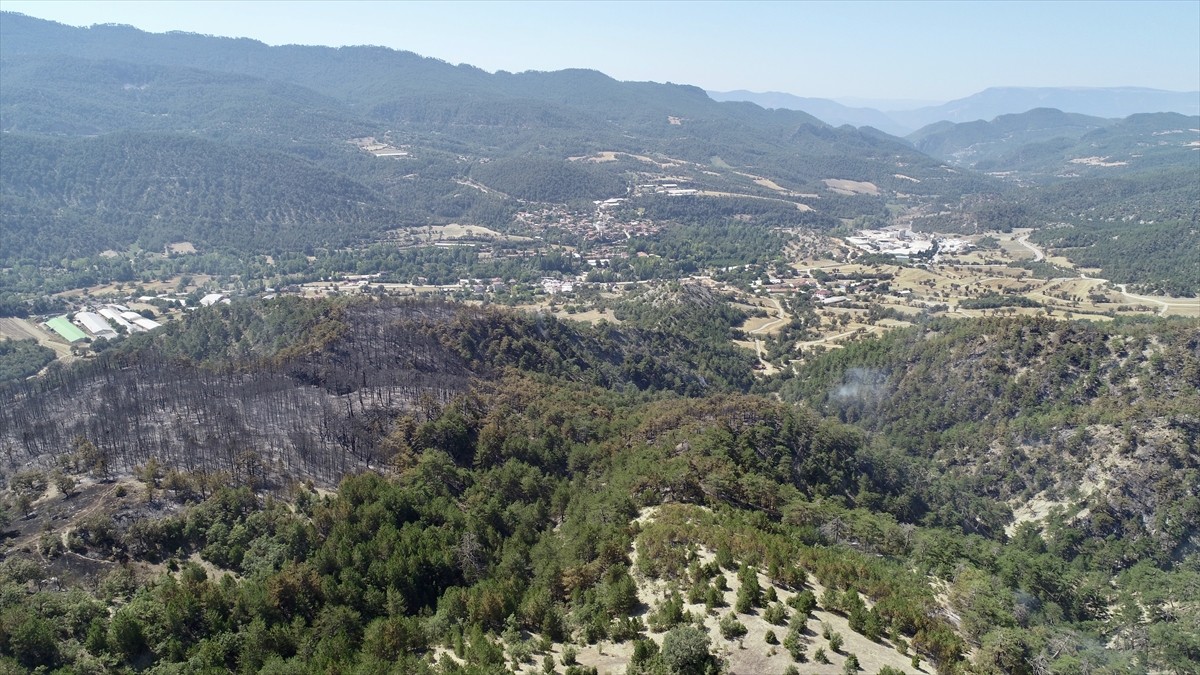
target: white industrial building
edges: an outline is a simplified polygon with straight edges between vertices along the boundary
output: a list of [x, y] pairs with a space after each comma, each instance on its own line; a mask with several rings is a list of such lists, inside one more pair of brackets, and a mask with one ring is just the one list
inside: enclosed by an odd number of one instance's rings
[[75, 315], [75, 321], [96, 338], [116, 339], [117, 333], [112, 327], [104, 318], [97, 314], [92, 312], [80, 312]]
[[122, 318], [132, 322], [140, 331], [149, 331], [162, 326], [160, 323], [145, 317], [135, 312], [128, 311], [122, 313]]
[[98, 312], [101, 316], [118, 326], [122, 326], [129, 332], [140, 332], [138, 328], [123, 317], [121, 313], [111, 306], [99, 309]]

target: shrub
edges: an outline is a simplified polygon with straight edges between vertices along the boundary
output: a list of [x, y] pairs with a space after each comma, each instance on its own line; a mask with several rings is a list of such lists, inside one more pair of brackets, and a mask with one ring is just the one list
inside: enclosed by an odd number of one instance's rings
[[653, 640], [647, 639], [637, 639], [634, 643], [633, 653], [631, 659], [632, 663], [643, 663], [650, 660], [659, 653], [659, 647]]
[[639, 617], [625, 617], [620, 619], [615, 620], [609, 629], [609, 637], [613, 642], [620, 643], [636, 638], [646, 628]]
[[710, 642], [707, 634], [692, 626], [681, 626], [672, 629], [664, 636], [661, 654], [664, 663], [671, 672], [680, 675], [700, 675], [706, 672], [715, 662], [710, 650]]
[[789, 630], [783, 641], [783, 644], [795, 662], [806, 662], [807, 656], [808, 640], [797, 630]]
[[763, 594], [757, 578], [757, 570], [744, 564], [739, 570], [739, 577], [740, 585], [736, 606], [739, 613], [748, 613], [751, 607], [761, 607], [763, 602]]
[[711, 610], [712, 609], [727, 606], [723, 592], [713, 587], [708, 587], [704, 601], [706, 608]]
[[788, 618], [788, 614], [784, 605], [780, 603], [773, 603], [764, 612], [763, 618], [769, 623], [777, 625], [783, 625], [787, 624]]
[[747, 627], [742, 623], [731, 613], [726, 615], [719, 623], [719, 628], [723, 637], [728, 640], [739, 638], [747, 635]]
[[787, 604], [794, 608], [797, 612], [806, 616], [817, 608], [817, 600], [814, 594], [808, 589], [794, 595], [789, 599]]
[[565, 646], [562, 652], [561, 659], [563, 666], [571, 666], [577, 663], [577, 658], [578, 654], [577, 649], [571, 646]]
[[715, 561], [719, 567], [730, 570], [736, 569], [736, 564], [733, 558], [732, 551], [727, 544], [721, 544], [716, 551], [716, 557]]
[[832, 612], [841, 613], [841, 606], [842, 594], [838, 593], [834, 587], [827, 587], [821, 598], [820, 605], [827, 611]]
[[830, 649], [835, 652], [840, 652], [843, 642], [843, 636], [838, 632], [834, 631], [829, 637], [829, 641]]
[[662, 632], [678, 625], [685, 621], [683, 609], [683, 599], [676, 593], [672, 593], [648, 618], [650, 629], [656, 632]]

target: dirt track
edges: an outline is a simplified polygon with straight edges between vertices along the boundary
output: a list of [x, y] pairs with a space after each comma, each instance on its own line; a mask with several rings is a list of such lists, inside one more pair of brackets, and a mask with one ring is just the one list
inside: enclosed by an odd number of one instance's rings
[[53, 337], [47, 332], [27, 320], [16, 318], [0, 318], [0, 336], [16, 340], [34, 339], [40, 344], [55, 351], [59, 358], [67, 359], [71, 357], [71, 351], [69, 345]]

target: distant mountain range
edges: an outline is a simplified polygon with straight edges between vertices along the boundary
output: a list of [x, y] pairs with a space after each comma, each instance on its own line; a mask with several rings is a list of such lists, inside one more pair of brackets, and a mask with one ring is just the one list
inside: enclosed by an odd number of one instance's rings
[[804, 111], [832, 125], [870, 126], [894, 135], [903, 136], [936, 122], [967, 122], [992, 119], [1002, 115], [1021, 113], [1037, 108], [1051, 108], [1067, 112], [1103, 118], [1121, 118], [1140, 113], [1174, 112], [1190, 116], [1200, 114], [1200, 91], [1179, 92], [1133, 87], [1101, 88], [1076, 88], [994, 87], [964, 98], [937, 105], [921, 107], [916, 109], [883, 111], [873, 108], [850, 107], [829, 99], [801, 97], [779, 92], [758, 93], [745, 91], [720, 92], [710, 91], [709, 96], [718, 101], [748, 101], [766, 108], [779, 108]]
[[919, 150], [954, 165], [992, 172], [1019, 172], [1026, 177], [1071, 177], [1099, 173], [1110, 175], [1168, 167], [1198, 169], [1195, 154], [1200, 146], [1200, 116], [1187, 116], [1176, 113], [1142, 113], [1114, 120], [1039, 107], [1024, 113], [997, 116], [994, 120], [959, 123], [937, 121], [906, 137]]
[[741, 90], [726, 92], [707, 91], [708, 95], [716, 101], [727, 102], [734, 101], [749, 102], [768, 109], [783, 109], [804, 111], [831, 125], [839, 126], [848, 124], [857, 127], [869, 126], [893, 135], [902, 136], [916, 129], [909, 129], [899, 123], [888, 114], [877, 109], [865, 107], [851, 107], [830, 99], [802, 97], [780, 92], [769, 92], [759, 93]]

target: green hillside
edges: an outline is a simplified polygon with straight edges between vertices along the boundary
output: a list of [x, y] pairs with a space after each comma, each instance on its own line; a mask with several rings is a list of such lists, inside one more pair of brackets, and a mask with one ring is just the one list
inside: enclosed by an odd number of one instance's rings
[[[199, 311], [167, 333], [128, 341], [92, 363], [5, 391], [0, 434], [33, 467], [6, 474], [12, 528], [36, 555], [10, 550], [1, 568], [0, 661], [13, 668], [47, 665], [172, 672], [177, 668], [285, 672], [326, 668], [437, 673], [580, 672], [614, 660], [627, 672], [674, 673], [793, 667], [834, 674], [853, 662], [885, 664], [899, 672], [1012, 672], [1005, 664], [1044, 663], [1048, 672], [1186, 671], [1197, 662], [1194, 532], [1182, 524], [1196, 521], [1196, 336], [1178, 322], [1159, 321], [1103, 327], [1029, 319], [929, 324], [820, 357], [783, 389], [812, 401], [808, 408], [742, 392], [750, 383], [712, 377], [712, 344], [657, 322], [665, 343], [646, 347], [652, 314], [603, 331], [533, 316], [440, 303], [366, 301], [245, 303]], [[24, 434], [34, 409], [67, 411], [82, 405], [103, 409], [66, 441]], [[1006, 498], [1034, 494], [1061, 506], [1031, 519]], [[47, 565], [73, 591], [22, 591], [27, 580], [43, 578]], [[1109, 485], [1089, 492], [1070, 489], [1073, 471]], [[87, 560], [105, 561], [93, 586], [84, 582]], [[304, 482], [339, 483], [336, 495], [320, 496]], [[89, 513], [61, 532], [78, 508]], [[738, 643], [764, 645], [758, 657]]]
[[361, 184], [291, 154], [254, 149], [239, 149], [191, 136], [141, 133], [111, 134], [93, 138], [38, 137], [8, 133], [0, 137], [0, 150], [6, 158], [0, 171], [0, 189], [4, 202], [2, 229], [6, 256], [47, 260], [93, 255], [108, 249], [122, 250], [132, 245], [157, 252], [168, 242], [181, 241], [245, 252], [301, 249], [306, 245], [345, 245], [398, 225], [403, 219], [399, 205]]
[[981, 120], [961, 123], [939, 122], [924, 127], [906, 137], [917, 149], [958, 165], [974, 167], [980, 165], [1005, 166], [996, 161], [998, 157], [1015, 156], [1020, 157], [1026, 146], [1075, 140], [1086, 134], [1110, 126], [1114, 121], [1085, 115], [1067, 113], [1047, 108], [1037, 108], [1021, 114], [1002, 115], [990, 121]]
[[1020, 114], [999, 116], [993, 120], [961, 123], [939, 122], [917, 131], [907, 137], [917, 149], [956, 165], [974, 168], [981, 171], [1014, 174], [1025, 181], [1051, 182], [1089, 177], [1110, 177], [1171, 169], [1196, 170], [1194, 144], [1200, 137], [1200, 119], [1175, 113], [1147, 113], [1111, 120], [1041, 108]]

